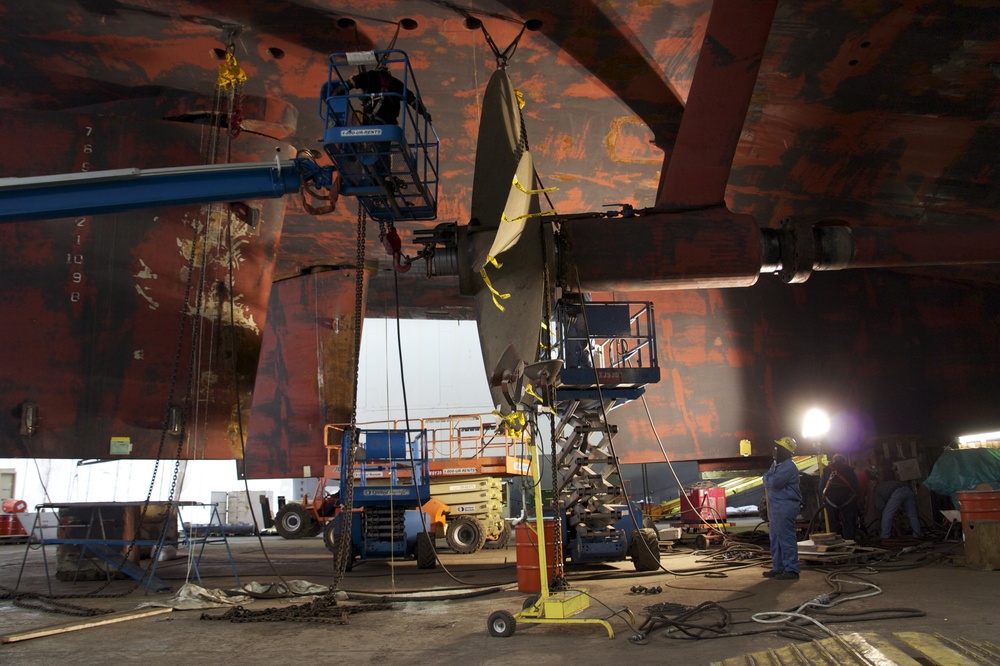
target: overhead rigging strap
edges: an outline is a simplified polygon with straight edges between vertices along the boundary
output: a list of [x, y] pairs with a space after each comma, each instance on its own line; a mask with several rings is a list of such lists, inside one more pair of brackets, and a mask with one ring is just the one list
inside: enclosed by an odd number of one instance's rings
[[[483, 23], [477, 20], [480, 28], [490, 48], [497, 60], [497, 66], [501, 69], [505, 69], [508, 61], [513, 55], [526, 28], [527, 24], [522, 24], [521, 29], [517, 35], [506, 48], [501, 52]], [[470, 15], [464, 12], [467, 18], [474, 18]]]

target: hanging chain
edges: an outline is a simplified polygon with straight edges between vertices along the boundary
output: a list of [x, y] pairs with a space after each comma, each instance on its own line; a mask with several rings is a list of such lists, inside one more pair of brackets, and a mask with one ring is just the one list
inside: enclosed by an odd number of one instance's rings
[[357, 414], [357, 391], [360, 368], [360, 353], [364, 296], [364, 281], [366, 238], [366, 219], [364, 208], [359, 204], [357, 223], [357, 244], [354, 361], [354, 382], [351, 417], [346, 444], [342, 444], [340, 460], [341, 476], [344, 481], [340, 490], [340, 502], [339, 513], [333, 518], [334, 538], [334, 579], [327, 593], [308, 603], [280, 608], [271, 608], [253, 611], [237, 606], [220, 615], [202, 614], [201, 620], [228, 620], [235, 622], [289, 621], [334, 624], [347, 624], [349, 614], [372, 610], [382, 610], [390, 608], [389, 604], [378, 603], [344, 607], [338, 604], [336, 594], [352, 556], [351, 534], [353, 519], [353, 493], [354, 489], [353, 472], [358, 435], [356, 426]]
[[353, 558], [351, 540], [353, 517], [353, 472], [355, 460], [355, 450], [358, 444], [357, 413], [364, 297], [364, 282], [366, 239], [366, 221], [365, 210], [359, 201], [357, 224], [356, 287], [354, 326], [354, 358], [352, 408], [346, 450], [341, 451], [341, 476], [344, 482], [340, 492], [341, 506], [335, 534], [334, 581], [330, 590], [337, 590], [346, 570], [349, 560]]

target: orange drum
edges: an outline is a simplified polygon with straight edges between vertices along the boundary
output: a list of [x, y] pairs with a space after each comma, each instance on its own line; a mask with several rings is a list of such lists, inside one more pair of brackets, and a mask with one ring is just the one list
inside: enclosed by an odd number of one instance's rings
[[27, 503], [23, 500], [7, 499], [2, 502], [2, 510], [6, 513], [24, 513], [27, 509]]

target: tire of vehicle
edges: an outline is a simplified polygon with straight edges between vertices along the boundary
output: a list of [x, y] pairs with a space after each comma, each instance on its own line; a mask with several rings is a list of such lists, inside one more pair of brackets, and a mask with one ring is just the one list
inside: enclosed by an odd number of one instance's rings
[[630, 548], [630, 554], [636, 571], [653, 571], [660, 568], [660, 555], [658, 538], [655, 530], [644, 528], [633, 532]]
[[[325, 546], [332, 554], [336, 555], [337, 541], [335, 532], [337, 521], [332, 519], [327, 521], [323, 525], [323, 538]], [[354, 558], [353, 552], [348, 554], [348, 559], [345, 571], [352, 571]]]
[[477, 520], [468, 516], [461, 516], [448, 523], [446, 538], [449, 547], [457, 553], [462, 554], [471, 554], [481, 549], [485, 542], [485, 536], [481, 523]]
[[325, 523], [324, 521], [319, 521], [314, 519], [310, 516], [311, 521], [305, 535], [307, 537], [314, 537], [322, 533]]
[[514, 634], [516, 626], [516, 622], [512, 614], [503, 610], [499, 610], [492, 613], [488, 619], [488, 633], [493, 637], [508, 637]]
[[541, 595], [540, 592], [527, 596], [522, 604], [522, 611], [526, 610], [532, 607], [539, 599]]
[[423, 532], [417, 534], [416, 543], [416, 554], [418, 569], [435, 569], [437, 561], [436, 554], [430, 534]]
[[297, 503], [287, 503], [277, 512], [274, 522], [276, 530], [280, 536], [286, 539], [297, 539], [306, 536], [313, 521], [305, 507]]
[[511, 532], [510, 524], [505, 521], [503, 528], [497, 539], [485, 541], [484, 546], [485, 549], [503, 549], [507, 547], [509, 543]]

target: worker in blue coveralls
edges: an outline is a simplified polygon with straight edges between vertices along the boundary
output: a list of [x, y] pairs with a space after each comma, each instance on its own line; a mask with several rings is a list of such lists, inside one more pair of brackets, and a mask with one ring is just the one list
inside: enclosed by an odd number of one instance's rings
[[799, 480], [799, 470], [791, 458], [796, 449], [797, 444], [794, 438], [786, 436], [776, 441], [773, 455], [774, 461], [771, 467], [762, 477], [767, 497], [770, 547], [772, 558], [772, 569], [764, 573], [763, 577], [781, 580], [798, 580], [800, 571], [800, 564], [797, 550], [796, 521], [802, 502]]

